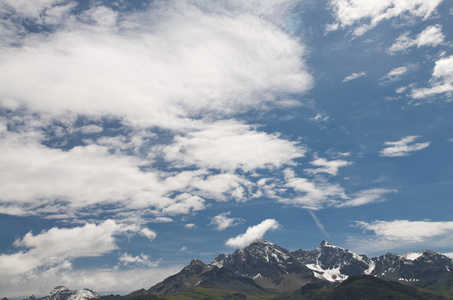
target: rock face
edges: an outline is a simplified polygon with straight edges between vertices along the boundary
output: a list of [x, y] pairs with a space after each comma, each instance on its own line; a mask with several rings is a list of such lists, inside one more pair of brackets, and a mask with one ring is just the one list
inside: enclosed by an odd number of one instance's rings
[[93, 291], [88, 289], [76, 290], [70, 290], [64, 286], [57, 286], [47, 297], [37, 298], [33, 295], [24, 300], [85, 300], [92, 299], [100, 297], [100, 295]]
[[315, 250], [308, 251], [298, 250], [291, 253], [300, 262], [305, 265], [311, 270], [317, 278], [333, 282], [342, 281], [353, 275], [365, 274], [369, 275], [374, 271], [375, 265], [372, 259], [369, 258], [364, 255], [359, 255], [349, 250], [338, 247], [331, 244], [324, 240]]
[[357, 254], [347, 249], [341, 248], [324, 241], [314, 250], [305, 251], [303, 250], [289, 251], [264, 239], [260, 239], [245, 248], [228, 255], [220, 254], [208, 265], [196, 259], [178, 273], [168, 278], [147, 290], [139, 290], [127, 296], [162, 295], [174, 295], [198, 287], [203, 287], [238, 291], [255, 294], [265, 293], [269, 289], [279, 292], [290, 292], [295, 291], [308, 284], [315, 286], [322, 283], [336, 283], [343, 282], [351, 276], [362, 275], [370, 275], [375, 278], [399, 282], [406, 285], [421, 286], [434, 285], [439, 282], [440, 277], [442, 282], [449, 282], [452, 277], [453, 261], [444, 255], [427, 250], [419, 252], [411, 252], [401, 255], [388, 254], [373, 258]]
[[303, 285], [317, 280], [312, 271], [295, 257], [291, 252], [279, 246], [264, 239], [262, 239], [254, 243], [244, 249], [238, 250], [228, 256], [220, 255], [210, 264], [227, 269], [239, 275], [254, 279], [256, 283], [263, 287], [285, 291], [293, 290]]

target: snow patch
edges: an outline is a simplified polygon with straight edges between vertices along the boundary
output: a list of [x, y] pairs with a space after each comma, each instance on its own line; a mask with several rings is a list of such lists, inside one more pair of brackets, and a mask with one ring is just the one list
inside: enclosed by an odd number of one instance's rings
[[410, 251], [405, 253], [399, 256], [401, 257], [399, 258], [403, 259], [413, 261], [417, 259], [423, 255], [424, 254], [420, 252], [416, 252]]
[[321, 266], [313, 264], [307, 264], [306, 266], [313, 271], [315, 277], [319, 279], [326, 280], [332, 282], [345, 281], [348, 277], [348, 276], [341, 273], [340, 271], [340, 267], [324, 270]]
[[399, 281], [412, 282], [418, 282], [419, 280], [420, 279], [415, 279], [411, 278], [413, 279], [399, 278]]
[[372, 261], [370, 261], [369, 266], [370, 267], [366, 270], [364, 272], [365, 275], [370, 275], [374, 270], [376, 266], [374, 262]]
[[98, 294], [94, 292], [87, 289], [82, 289], [84, 290], [78, 290], [75, 294], [70, 296], [68, 299], [69, 300], [83, 300], [95, 298], [98, 298], [99, 296]]

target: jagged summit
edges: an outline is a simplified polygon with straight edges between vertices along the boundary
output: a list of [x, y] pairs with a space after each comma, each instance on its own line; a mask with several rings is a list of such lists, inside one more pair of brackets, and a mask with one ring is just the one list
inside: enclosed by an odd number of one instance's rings
[[56, 286], [51, 292], [50, 295], [53, 295], [59, 293], [71, 291], [66, 287], [61, 285], [60, 286]]
[[192, 259], [192, 260], [189, 265], [189, 267], [198, 266], [204, 266], [205, 264], [200, 260], [196, 258]]
[[89, 289], [75, 290], [71, 290], [64, 286], [59, 285], [52, 290], [48, 296], [40, 298], [36, 298], [34, 295], [27, 298], [27, 300], [85, 300], [92, 299], [100, 297], [100, 295], [93, 291]]
[[253, 244], [260, 245], [275, 245], [275, 244], [269, 241], [264, 238], [261, 238], [251, 243], [250, 245], [255, 245]]
[[322, 247], [328, 246], [332, 246], [332, 244], [325, 240], [323, 240], [320, 244], [320, 246], [324, 246]]

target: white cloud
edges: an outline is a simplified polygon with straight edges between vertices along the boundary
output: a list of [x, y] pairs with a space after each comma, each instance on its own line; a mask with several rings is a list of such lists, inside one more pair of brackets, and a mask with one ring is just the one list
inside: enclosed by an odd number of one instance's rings
[[29, 249], [12, 254], [0, 254], [0, 274], [11, 276], [12, 280], [21, 275], [40, 269], [48, 269], [67, 264], [67, 260], [82, 257], [94, 257], [103, 255], [119, 248], [115, 242], [115, 235], [121, 235], [129, 232], [136, 233], [139, 228], [134, 225], [125, 225], [119, 224], [111, 220], [108, 220], [98, 225], [94, 224], [86, 224], [82, 227], [66, 228], [53, 228], [35, 235], [31, 232], [27, 233], [22, 239], [18, 239], [14, 242], [14, 246]]
[[190, 224], [186, 224], [185, 227], [191, 229], [191, 228], [195, 228], [196, 226], [196, 224], [192, 223], [188, 223]]
[[[406, 252], [410, 250], [413, 251], [417, 249], [426, 249], [428, 244], [431, 250], [436, 249], [451, 249], [453, 245], [451, 238], [453, 231], [453, 222], [445, 221], [446, 222], [426, 220], [421, 221], [399, 220], [387, 221], [377, 220], [370, 223], [362, 221], [358, 221], [355, 226], [364, 230], [363, 235], [350, 236], [346, 242], [348, 248], [361, 253], [382, 253], [386, 251], [398, 251]], [[371, 235], [366, 233], [368, 231], [374, 232]]]
[[173, 222], [173, 219], [166, 217], [157, 217], [151, 220], [150, 221], [150, 222], [157, 223], [164, 223]]
[[385, 80], [394, 81], [399, 80], [399, 78], [403, 75], [407, 73], [408, 69], [407, 67], [399, 67], [395, 68], [390, 71], [384, 76], [383, 76], [381, 80]]
[[38, 297], [48, 295], [54, 288], [57, 283], [68, 287], [72, 289], [78, 289], [89, 288], [101, 294], [119, 294], [124, 295], [136, 290], [149, 287], [180, 271], [185, 266], [181, 265], [166, 267], [158, 267], [126, 269], [102, 269], [72, 270], [70, 264], [62, 268], [56, 268], [44, 271], [40, 271], [34, 274], [25, 274], [19, 278], [14, 278], [0, 275], [0, 290], [10, 297], [23, 299], [33, 294]]
[[0, 9], [14, 12], [15, 15], [22, 18], [34, 19], [40, 23], [45, 23], [54, 24], [58, 21], [60, 21], [64, 14], [66, 14], [70, 9], [74, 8], [78, 4], [74, 1], [62, 0], [37, 0], [32, 2], [24, 0], [4, 0], [0, 5]]
[[399, 94], [404, 93], [407, 89], [407, 87], [405, 86], [398, 88], [394, 91]]
[[326, 231], [324, 226], [319, 219], [314, 213], [312, 210], [308, 209], [309, 214], [310, 214], [313, 219], [315, 223], [319, 229], [324, 235], [325, 237], [329, 239], [331, 238], [329, 234]]
[[208, 125], [205, 129], [188, 133], [186, 136], [176, 136], [174, 143], [164, 148], [165, 155], [165, 159], [173, 163], [177, 163], [181, 166], [196, 166], [208, 169], [212, 168], [229, 171], [233, 171], [237, 169], [241, 169], [245, 171], [250, 171], [261, 168], [267, 168], [280, 167], [285, 164], [291, 164], [293, 159], [303, 157], [306, 150], [295, 142], [288, 141], [281, 138], [277, 135], [257, 131], [252, 126], [239, 123], [235, 121], [223, 121]]
[[349, 199], [342, 203], [337, 205], [337, 207], [350, 207], [366, 205], [368, 204], [382, 202], [386, 200], [384, 196], [385, 194], [398, 192], [394, 189], [375, 188], [375, 189], [364, 190], [352, 195], [351, 199]]
[[385, 201], [385, 194], [398, 192], [394, 189], [390, 189], [378, 188], [359, 191], [350, 195], [348, 195], [343, 187], [338, 184], [331, 183], [319, 176], [312, 180], [305, 178], [300, 178], [295, 175], [294, 171], [288, 169], [285, 170], [286, 182], [284, 188], [291, 189], [295, 192], [295, 196], [291, 197], [277, 197], [280, 202], [311, 210], [318, 210], [330, 207], [344, 208], [345, 207], [360, 206]]
[[101, 133], [103, 130], [103, 128], [97, 125], [85, 125], [87, 126], [80, 127], [78, 130], [83, 133], [86, 134]]
[[329, 119], [331, 117], [325, 114], [318, 113], [315, 117], [311, 118], [311, 120], [318, 122], [327, 122]]
[[440, 94], [446, 94], [450, 97], [453, 91], [453, 55], [442, 58], [437, 61], [434, 68], [430, 82], [432, 87], [424, 88], [419, 88], [413, 89], [411, 94], [412, 98], [416, 99], [420, 99], [429, 97], [434, 96]]
[[[186, 213], [204, 208], [203, 199], [183, 193], [170, 198], [169, 194], [185, 189], [190, 182], [181, 180], [185, 176], [191, 178], [198, 176], [196, 172], [188, 173], [182, 172], [176, 176], [160, 172], [156, 170], [141, 171], [139, 167], [146, 162], [136, 157], [118, 154], [110, 154], [107, 147], [92, 145], [75, 147], [68, 151], [48, 148], [39, 143], [39, 137], [33, 136], [33, 132], [26, 134], [4, 132], [0, 137], [0, 149], [2, 153], [0, 157], [0, 178], [3, 183], [0, 187], [0, 211], [7, 213], [14, 213], [20, 215], [34, 214], [41, 215], [55, 215], [62, 214], [66, 217], [73, 217], [78, 213], [91, 206], [111, 204], [121, 202], [124, 211], [142, 209], [152, 207], [161, 212], [171, 215]], [[179, 179], [178, 184], [174, 184], [175, 179]]]
[[388, 51], [392, 53], [403, 51], [411, 47], [417, 46], [417, 48], [424, 46], [430, 46], [434, 47], [438, 45], [443, 43], [445, 37], [442, 32], [442, 27], [439, 25], [433, 25], [435, 26], [430, 26], [423, 30], [415, 39], [410, 39], [408, 32], [398, 37], [394, 44], [390, 47]]
[[233, 238], [231, 238], [226, 241], [226, 245], [232, 247], [238, 248], [242, 248], [247, 246], [263, 237], [265, 233], [269, 230], [275, 230], [279, 228], [280, 224], [276, 220], [272, 219], [266, 219], [259, 224], [254, 226], [249, 227], [244, 234], [241, 234]]
[[222, 173], [224, 174], [211, 175], [204, 178], [197, 178], [192, 182], [192, 186], [197, 189], [197, 194], [203, 197], [214, 199], [217, 201], [227, 201], [232, 198], [238, 201], [242, 201], [247, 199], [247, 195], [246, 188], [252, 185], [252, 183], [244, 177], [236, 174], [230, 173]]
[[385, 20], [389, 20], [393, 18], [402, 17], [415, 17], [427, 19], [435, 13], [437, 7], [443, 0], [415, 0], [413, 1], [399, 0], [333, 0], [330, 3], [330, 7], [333, 11], [335, 22], [327, 27], [327, 30], [336, 30], [339, 28], [343, 28], [355, 26], [354, 35], [359, 36], [363, 34]]
[[226, 212], [213, 217], [210, 224], [216, 226], [216, 229], [219, 231], [225, 230], [226, 228], [235, 226], [244, 222], [245, 221], [239, 218], [230, 218], [229, 216], [231, 212]]
[[302, 208], [306, 208], [312, 210], [317, 210], [326, 207], [332, 206], [340, 200], [343, 199], [347, 199], [344, 189], [339, 184], [333, 184], [319, 178], [315, 181], [311, 181], [305, 178], [296, 177], [293, 171], [289, 169], [285, 171], [286, 179], [286, 183], [283, 187], [291, 188], [296, 192], [296, 196], [288, 198], [279, 199], [280, 202], [297, 206]]
[[354, 73], [344, 78], [342, 82], [344, 83], [347, 82], [354, 80], [358, 78], [366, 76], [367, 74], [366, 72], [362, 71], [363, 72], [355, 73]]
[[303, 61], [304, 47], [271, 23], [251, 14], [230, 15], [204, 12], [191, 5], [178, 5], [171, 3], [163, 8], [157, 6], [145, 13], [122, 17], [123, 22], [108, 29], [99, 31], [100, 24], [88, 25], [75, 22], [51, 35], [34, 35], [32, 39], [25, 37], [22, 45], [13, 49], [5, 48], [0, 51], [0, 85], [2, 104], [11, 109], [22, 105], [36, 112], [45, 112], [58, 116], [67, 111], [80, 115], [95, 117], [110, 115], [124, 118], [134, 124], [167, 128], [188, 128], [198, 123], [190, 118], [198, 115], [222, 117], [251, 109], [277, 105], [282, 94], [303, 93], [312, 87], [312, 80]]
[[163, 208], [162, 211], [165, 214], [174, 215], [183, 214], [187, 214], [193, 211], [205, 210], [205, 200], [197, 196], [192, 195], [188, 193], [184, 193], [175, 197], [170, 205]]
[[380, 156], [387, 157], [399, 157], [408, 155], [412, 152], [421, 150], [430, 146], [430, 142], [418, 143], [413, 142], [420, 136], [407, 136], [400, 140], [395, 142], [385, 142], [384, 144], [388, 146], [380, 151]]
[[142, 253], [142, 254], [135, 256], [135, 257], [127, 253], [123, 253], [119, 258], [119, 262], [124, 266], [128, 266], [133, 265], [138, 266], [155, 267], [159, 265], [159, 261], [155, 262], [151, 261], [149, 256]]
[[346, 161], [342, 160], [338, 160], [328, 161], [326, 159], [322, 158], [317, 158], [317, 159], [309, 163], [312, 165], [319, 168], [313, 169], [305, 169], [305, 171], [311, 174], [326, 173], [332, 175], [337, 175], [339, 170], [339, 168], [351, 165], [353, 163]]
[[421, 221], [398, 220], [390, 221], [379, 221], [379, 220], [371, 223], [363, 222], [357, 222], [357, 226], [366, 230], [373, 230], [377, 236], [389, 240], [397, 241], [420, 242], [427, 241], [429, 238], [443, 236], [450, 236], [453, 232], [453, 222], [443, 222]]
[[143, 228], [140, 230], [140, 234], [146, 237], [151, 241], [153, 241], [156, 237], [157, 235], [155, 231], [151, 230], [148, 228]]

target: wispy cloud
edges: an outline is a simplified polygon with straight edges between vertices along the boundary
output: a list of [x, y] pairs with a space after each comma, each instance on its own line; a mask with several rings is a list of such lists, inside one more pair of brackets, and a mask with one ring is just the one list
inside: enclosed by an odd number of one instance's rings
[[385, 194], [399, 192], [395, 189], [389, 189], [378, 188], [374, 189], [365, 190], [361, 191], [352, 195], [351, 198], [342, 203], [338, 204], [337, 207], [352, 207], [365, 205], [373, 203], [377, 203], [381, 202], [386, 201]]
[[427, 19], [435, 13], [437, 7], [443, 0], [418, 0], [409, 2], [404, 0], [380, 0], [354, 1], [332, 0], [329, 5], [333, 12], [335, 22], [326, 27], [328, 31], [336, 29], [356, 26], [353, 32], [354, 36], [359, 36], [378, 25], [380, 22], [405, 15], [414, 18], [420, 18]]
[[309, 213], [313, 219], [315, 223], [319, 229], [327, 239], [329, 239], [331, 238], [329, 234], [326, 231], [324, 226], [312, 210], [308, 210]]
[[385, 239], [399, 241], [420, 242], [425, 241], [429, 238], [450, 235], [453, 233], [453, 222], [443, 222], [421, 221], [398, 220], [390, 221], [379, 221], [379, 220], [371, 223], [363, 222], [357, 222], [357, 226], [366, 230], [374, 231], [376, 235]]
[[232, 218], [228, 216], [232, 213], [230, 212], [226, 212], [213, 217], [210, 224], [216, 226], [216, 229], [219, 231], [225, 230], [226, 228], [235, 226], [244, 222], [245, 221], [239, 218]]
[[231, 247], [238, 248], [242, 248], [247, 246], [255, 241], [256, 241], [263, 237], [266, 232], [270, 230], [275, 230], [279, 228], [280, 224], [276, 220], [272, 219], [266, 219], [259, 224], [254, 226], [249, 227], [244, 234], [241, 234], [233, 238], [231, 238], [226, 241], [226, 245]]
[[326, 207], [332, 206], [342, 199], [347, 199], [347, 196], [343, 188], [338, 184], [331, 183], [320, 178], [316, 180], [311, 180], [304, 178], [297, 177], [292, 170], [287, 169], [285, 172], [286, 178], [286, 183], [283, 187], [294, 189], [295, 195], [291, 197], [278, 199], [280, 202], [311, 210], [317, 210]]
[[[364, 230], [363, 235], [351, 236], [346, 242], [350, 248], [360, 252], [375, 253], [380, 253], [383, 251], [399, 250], [405, 252], [409, 250], [420, 249], [426, 249], [426, 245], [430, 245], [431, 249], [436, 248], [441, 248], [450, 249], [453, 245], [451, 238], [453, 231], [453, 222], [447, 221], [437, 221], [425, 220], [421, 221], [399, 220], [385, 221], [377, 220], [372, 222], [357, 221], [354, 226]], [[371, 235], [366, 232], [372, 231]]]
[[342, 82], [344, 83], [347, 82], [354, 80], [358, 78], [366, 76], [367, 74], [367, 73], [363, 71], [358, 73], [353, 73], [350, 75], [344, 78]]
[[345, 161], [343, 160], [339, 160], [327, 161], [327, 159], [322, 158], [318, 158], [313, 161], [309, 163], [317, 168], [313, 169], [305, 169], [305, 171], [311, 174], [326, 173], [332, 175], [337, 175], [339, 170], [339, 168], [347, 166], [352, 165], [352, 162]]
[[443, 43], [445, 38], [442, 32], [442, 27], [439, 25], [433, 25], [435, 26], [430, 26], [425, 29], [420, 33], [419, 33], [415, 39], [410, 39], [408, 32], [398, 37], [393, 45], [388, 49], [389, 53], [392, 53], [404, 51], [407, 49], [415, 46], [419, 47], [424, 46], [430, 46], [434, 47], [439, 45]]
[[314, 117], [310, 119], [316, 122], [327, 122], [330, 118], [330, 116], [325, 114], [319, 113]]
[[407, 136], [400, 140], [395, 142], [386, 142], [384, 143], [387, 147], [380, 151], [380, 156], [387, 157], [399, 157], [406, 156], [411, 154], [411, 152], [418, 151], [429, 147], [430, 142], [418, 143], [414, 143], [420, 136]]
[[408, 67], [398, 67], [391, 70], [385, 75], [381, 78], [381, 81], [385, 82], [386, 81], [396, 81], [400, 79], [400, 77], [407, 73], [409, 69]]

